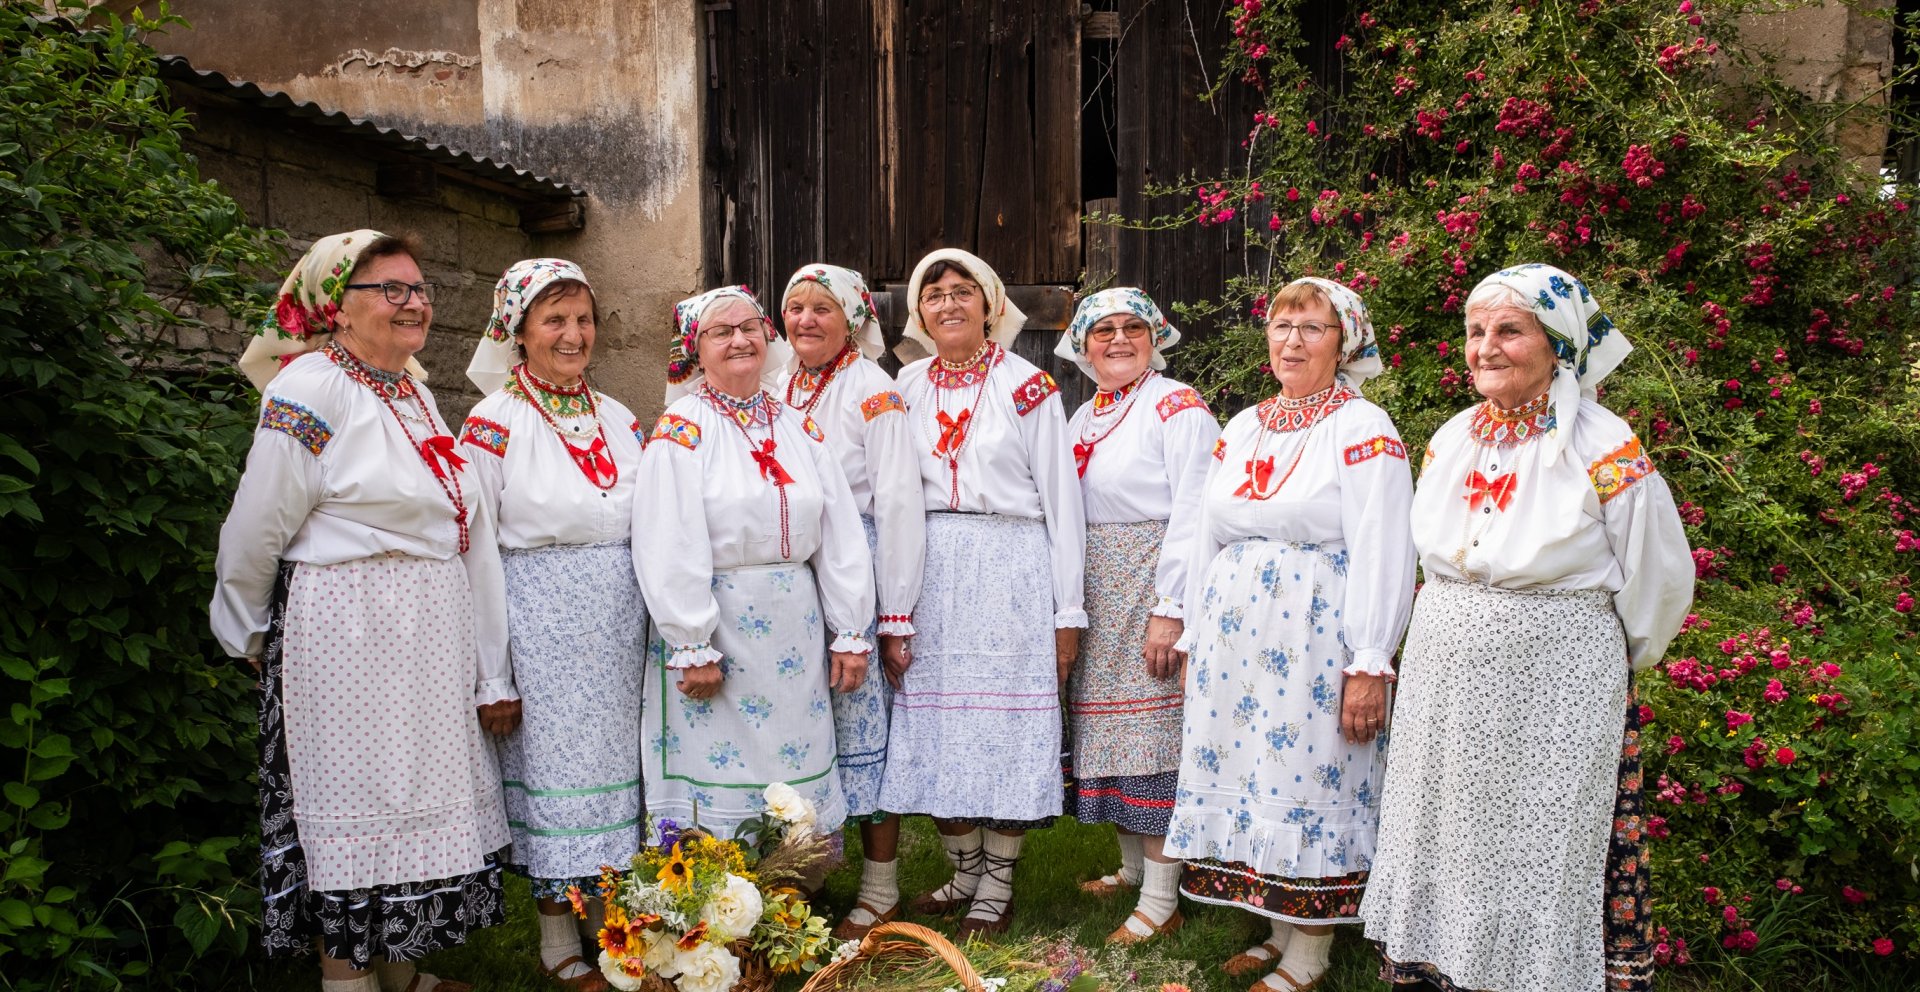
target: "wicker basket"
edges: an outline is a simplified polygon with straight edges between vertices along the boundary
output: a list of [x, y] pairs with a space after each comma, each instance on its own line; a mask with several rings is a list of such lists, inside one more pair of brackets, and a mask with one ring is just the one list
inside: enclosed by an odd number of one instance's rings
[[877, 925], [863, 938], [854, 957], [828, 964], [812, 976], [800, 992], [831, 992], [850, 987], [861, 978], [868, 963], [913, 963], [937, 956], [957, 974], [962, 992], [986, 992], [984, 984], [964, 955], [942, 935], [924, 926], [896, 922]]
[[[774, 978], [763, 956], [751, 951], [749, 943], [745, 941], [737, 941], [728, 947], [740, 962], [741, 977], [732, 987], [732, 992], [773, 992]], [[642, 981], [643, 992], [678, 992], [677, 985], [671, 980], [650, 972]]]

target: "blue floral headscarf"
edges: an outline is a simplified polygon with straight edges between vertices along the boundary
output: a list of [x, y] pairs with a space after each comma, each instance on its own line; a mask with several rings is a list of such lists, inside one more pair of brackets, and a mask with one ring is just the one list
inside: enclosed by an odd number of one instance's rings
[[1178, 343], [1181, 338], [1180, 332], [1169, 322], [1155, 302], [1141, 289], [1130, 287], [1120, 287], [1101, 291], [1090, 295], [1081, 301], [1069, 326], [1055, 350], [1056, 356], [1073, 361], [1090, 379], [1095, 377], [1093, 367], [1087, 356], [1086, 339], [1093, 326], [1108, 316], [1125, 313], [1140, 317], [1151, 328], [1150, 338], [1152, 349], [1150, 364], [1156, 370], [1165, 369], [1166, 361], [1163, 352]]
[[1597, 385], [1624, 361], [1633, 346], [1606, 315], [1583, 282], [1561, 269], [1542, 263], [1528, 263], [1501, 270], [1483, 279], [1467, 297], [1470, 310], [1491, 286], [1505, 287], [1524, 299], [1547, 333], [1559, 363], [1548, 395], [1556, 426], [1547, 434], [1553, 446], [1549, 464], [1564, 447], [1572, 425], [1582, 400], [1597, 400]]

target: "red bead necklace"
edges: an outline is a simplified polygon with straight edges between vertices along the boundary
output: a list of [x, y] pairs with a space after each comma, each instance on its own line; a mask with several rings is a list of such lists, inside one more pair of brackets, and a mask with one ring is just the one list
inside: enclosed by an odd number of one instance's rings
[[[552, 430], [576, 465], [593, 485], [602, 490], [609, 490], [617, 484], [619, 476], [617, 465], [609, 455], [603, 426], [598, 413], [595, 395], [583, 376], [577, 387], [560, 387], [535, 377], [521, 364], [513, 366], [512, 375], [519, 392]], [[584, 398], [588, 413], [594, 418], [594, 439], [591, 445], [581, 448], [568, 440], [568, 433], [546, 409], [535, 392], [536, 388], [556, 396]]]
[[[791, 559], [790, 507], [786, 487], [795, 482], [775, 457], [777, 445], [773, 435], [778, 415], [778, 402], [763, 391], [744, 403], [717, 391], [710, 385], [702, 383], [702, 393], [709, 403], [736, 425], [747, 445], [749, 453], [758, 468], [760, 477], [770, 482], [777, 489], [781, 535], [780, 551], [783, 560]], [[757, 445], [747, 427], [747, 422], [758, 419], [755, 415], [758, 410], [765, 410], [768, 436]]]
[[[785, 387], [785, 403], [810, 415], [826, 392], [828, 387], [838, 373], [858, 360], [858, 353], [849, 342], [839, 354], [817, 373], [803, 367], [790, 378]], [[813, 386], [810, 396], [804, 404], [795, 403], [795, 386], [816, 375], [820, 378], [817, 384]]]
[[[938, 438], [932, 440], [932, 455], [946, 460], [950, 473], [950, 510], [959, 510], [958, 461], [961, 450], [969, 437], [969, 427], [973, 412], [979, 405], [994, 368], [1000, 363], [1003, 353], [997, 344], [988, 340], [974, 356], [960, 363], [951, 363], [937, 357], [928, 365], [928, 378], [933, 387], [935, 424], [939, 429]], [[974, 403], [961, 409], [957, 417], [942, 410], [945, 391], [964, 388], [969, 385], [975, 385]]]
[[[469, 546], [469, 514], [458, 474], [467, 462], [455, 453], [455, 439], [441, 428], [436, 414], [418, 393], [410, 376], [402, 372], [398, 379], [379, 374], [336, 342], [330, 342], [323, 351], [349, 378], [372, 391], [389, 411], [412, 447], [420, 456], [455, 510], [460, 554], [467, 553]], [[442, 432], [418, 442], [394, 402], [395, 398], [412, 398], [421, 410], [421, 420]]]
[[[1073, 449], [1078, 475], [1083, 478], [1097, 445], [1112, 435], [1121, 425], [1131, 411], [1148, 380], [1157, 374], [1153, 369], [1149, 368], [1131, 383], [1116, 391], [1113, 402], [1121, 402], [1125, 404], [1111, 424], [1096, 436], [1089, 436], [1084, 425]], [[1087, 426], [1096, 425], [1098, 420], [1108, 415], [1096, 409], [1089, 412]], [[1094, 405], [1099, 406], [1097, 394]]]

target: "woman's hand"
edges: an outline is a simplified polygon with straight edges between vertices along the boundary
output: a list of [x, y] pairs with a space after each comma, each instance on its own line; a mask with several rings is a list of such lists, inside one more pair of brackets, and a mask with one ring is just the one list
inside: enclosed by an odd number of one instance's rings
[[912, 663], [911, 638], [897, 635], [880, 635], [880, 641], [885, 677], [895, 690], [903, 690], [904, 675]]
[[503, 737], [512, 733], [519, 725], [522, 719], [522, 704], [520, 700], [514, 699], [479, 705], [476, 708], [480, 725], [484, 731], [495, 736]]
[[244, 659], [251, 667], [258, 677], [263, 675], [263, 664], [260, 656], [248, 656]]
[[722, 687], [724, 676], [719, 662], [712, 662], [700, 666], [681, 670], [678, 686], [678, 690], [693, 700], [706, 700], [717, 694]]
[[866, 679], [869, 665], [868, 653], [830, 652], [830, 688], [840, 693], [850, 693], [858, 689]]
[[1346, 676], [1343, 684], [1340, 723], [1340, 730], [1349, 742], [1359, 744], [1368, 743], [1385, 728], [1387, 713], [1387, 698], [1385, 678], [1377, 675], [1351, 674]]
[[1064, 689], [1078, 654], [1082, 632], [1081, 628], [1071, 627], [1060, 627], [1055, 630], [1056, 640], [1056, 665], [1058, 686]]
[[1149, 674], [1156, 679], [1172, 679], [1179, 673], [1184, 659], [1173, 647], [1184, 631], [1183, 620], [1158, 616], [1149, 616], [1144, 652]]

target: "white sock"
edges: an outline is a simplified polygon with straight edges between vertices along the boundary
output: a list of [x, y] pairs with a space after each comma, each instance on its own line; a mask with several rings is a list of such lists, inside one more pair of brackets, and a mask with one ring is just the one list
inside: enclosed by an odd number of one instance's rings
[[[1298, 986], [1305, 986], [1317, 980], [1328, 968], [1334, 934], [1330, 931], [1320, 935], [1312, 935], [1302, 932], [1294, 932], [1290, 939], [1285, 953], [1275, 968], [1285, 971]], [[1270, 973], [1261, 982], [1274, 990], [1283, 988], [1274, 974]]]
[[983, 846], [983, 869], [967, 918], [994, 920], [1005, 916], [1009, 910], [1013, 891], [1013, 876], [1025, 835], [1008, 836], [994, 831], [986, 831]]
[[977, 890], [982, 871], [983, 829], [976, 827], [965, 834], [955, 835], [941, 834], [941, 840], [948, 859], [956, 871], [950, 881], [931, 894], [933, 899], [947, 901], [971, 899]]
[[605, 913], [603, 901], [598, 897], [587, 897], [583, 901], [586, 912], [585, 918], [575, 918], [576, 929], [582, 939], [597, 943], [599, 932], [604, 926]]
[[540, 955], [542, 966], [561, 979], [573, 978], [591, 971], [582, 961], [576, 961], [564, 969], [553, 971], [565, 960], [582, 956], [578, 933], [570, 914], [551, 915], [544, 913], [537, 913], [541, 938]]
[[1116, 883], [1132, 886], [1142, 885], [1145, 861], [1143, 836], [1135, 833], [1121, 833], [1118, 838], [1122, 861], [1121, 867], [1115, 877]]
[[855, 908], [846, 917], [857, 925], [868, 926], [878, 923], [878, 919], [864, 907], [872, 906], [883, 913], [897, 905], [899, 898], [897, 879], [897, 860], [881, 862], [868, 859], [863, 861], [862, 879]]
[[328, 979], [322, 978], [322, 992], [381, 992], [380, 987], [372, 974], [365, 974], [358, 978], [344, 980]]
[[[1296, 931], [1295, 925], [1282, 920], [1270, 918], [1270, 936], [1267, 942], [1284, 953]], [[1277, 957], [1263, 944], [1256, 944], [1242, 953], [1258, 961], [1268, 961]]]
[[[1139, 913], [1151, 920], [1155, 928], [1166, 924], [1178, 907], [1178, 885], [1183, 867], [1182, 861], [1164, 862], [1149, 859], [1144, 861], [1144, 876], [1141, 886], [1141, 893], [1136, 908]], [[1144, 924], [1139, 917], [1130, 915], [1124, 925], [1130, 931], [1140, 936], [1150, 936], [1153, 931]]]

